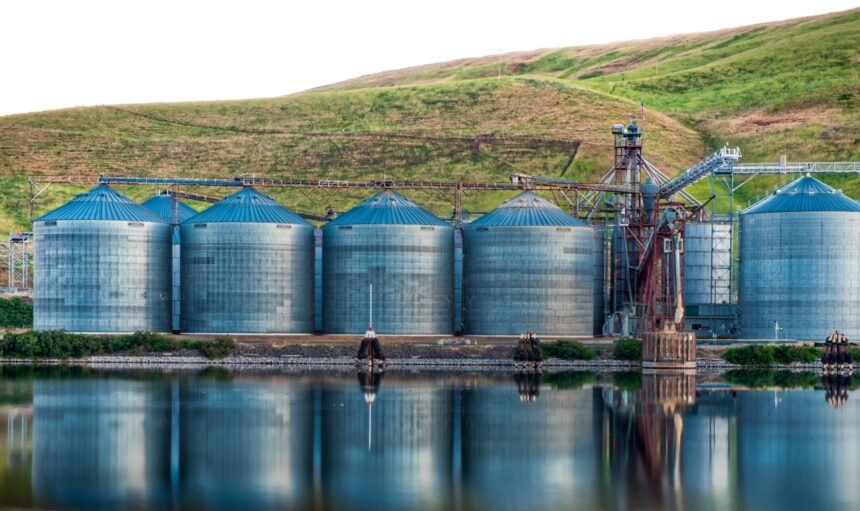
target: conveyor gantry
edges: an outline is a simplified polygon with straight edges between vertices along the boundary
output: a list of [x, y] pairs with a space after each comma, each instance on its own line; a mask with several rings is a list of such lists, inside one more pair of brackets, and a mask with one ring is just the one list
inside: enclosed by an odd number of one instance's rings
[[724, 147], [702, 160], [695, 165], [671, 180], [661, 186], [659, 192], [659, 198], [667, 198], [679, 192], [698, 181], [712, 174], [731, 173], [734, 163], [741, 157], [740, 148], [732, 148]]

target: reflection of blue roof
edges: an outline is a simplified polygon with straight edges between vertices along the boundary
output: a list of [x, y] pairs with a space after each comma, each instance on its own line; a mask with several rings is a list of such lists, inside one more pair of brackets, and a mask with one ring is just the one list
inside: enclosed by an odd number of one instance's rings
[[97, 220], [151, 222], [156, 223], [166, 223], [163, 219], [153, 212], [139, 205], [106, 185], [100, 185], [87, 192], [76, 197], [64, 205], [35, 220], [38, 221], [63, 220]]
[[284, 224], [311, 225], [297, 214], [282, 206], [273, 199], [259, 192], [253, 188], [243, 188], [243, 189], [227, 197], [200, 213], [182, 223], [192, 222], [197, 223], [203, 222], [214, 223], [219, 222], [228, 223], [271, 223]]
[[585, 223], [568, 214], [558, 207], [545, 199], [531, 192], [524, 192], [489, 213], [466, 225], [466, 227], [503, 226], [560, 226], [589, 227]]
[[769, 197], [745, 210], [742, 214], [752, 214], [782, 212], [810, 212], [821, 211], [844, 212], [860, 212], [860, 203], [846, 196], [840, 191], [834, 189], [811, 176], [805, 176], [796, 180]]
[[[152, 197], [140, 205], [154, 212], [168, 222], [172, 223], [173, 217], [173, 199], [168, 195], [159, 194]], [[180, 201], [176, 201], [178, 208], [180, 223], [197, 214], [198, 212], [186, 204]]]
[[332, 220], [326, 225], [359, 225], [366, 224], [389, 225], [417, 225], [448, 226], [447, 223], [403, 196], [391, 190], [385, 190], [364, 201], [356, 207]]

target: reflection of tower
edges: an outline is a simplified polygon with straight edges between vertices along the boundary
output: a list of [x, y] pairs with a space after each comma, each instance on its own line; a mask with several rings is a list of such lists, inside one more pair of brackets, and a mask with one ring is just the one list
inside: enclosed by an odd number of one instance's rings
[[669, 491], [675, 499], [681, 496], [681, 451], [684, 428], [683, 412], [685, 408], [695, 402], [695, 375], [669, 373], [671, 374], [643, 374], [643, 386], [640, 395], [640, 403], [641, 409], [637, 432], [641, 440], [640, 452], [653, 483], [660, 483], [661, 488]]
[[522, 397], [511, 388], [479, 387], [463, 391], [462, 403], [462, 461], [464, 508], [502, 510], [541, 509], [568, 509], [574, 502], [583, 509], [596, 509], [596, 445], [593, 439], [592, 391], [586, 388], [565, 390], [545, 388], [539, 399], [524, 406], [519, 402]]
[[517, 385], [520, 401], [526, 403], [537, 401], [540, 393], [540, 387], [543, 376], [541, 372], [518, 372], [513, 375]]
[[642, 375], [642, 389], [635, 394], [606, 387], [603, 392], [604, 410], [602, 436], [604, 475], [611, 479], [603, 496], [605, 507], [626, 507], [651, 501], [652, 506], [670, 509], [682, 507], [682, 456], [684, 429], [684, 413], [695, 401], [695, 376], [681, 373], [652, 373]]
[[845, 404], [848, 400], [849, 389], [852, 384], [853, 379], [850, 374], [824, 374], [821, 379], [825, 390], [825, 401], [835, 408], [839, 407]]
[[170, 414], [169, 388], [163, 382], [113, 379], [35, 380], [33, 387], [33, 489], [39, 507], [93, 508], [108, 509], [162, 509], [169, 506]]
[[376, 399], [377, 393], [381, 384], [383, 373], [382, 371], [360, 371], [356, 374], [366, 403], [368, 407], [368, 450], [372, 449], [372, 406]]
[[[415, 388], [407, 382], [401, 382], [377, 395], [373, 393], [369, 374], [366, 387], [363, 381], [361, 392], [354, 388], [324, 387], [322, 391], [321, 446], [321, 476], [325, 509], [371, 509], [379, 511], [390, 509], [448, 509], [450, 505], [452, 459], [451, 392], [423, 384]], [[367, 396], [373, 396], [373, 431], [367, 420]], [[368, 450], [368, 434], [372, 439]]]
[[302, 508], [309, 505], [312, 485], [313, 435], [312, 392], [309, 388], [277, 380], [256, 381], [252, 380], [222, 381], [211, 379], [193, 379], [181, 385], [180, 479], [183, 501], [196, 508], [264, 509]]

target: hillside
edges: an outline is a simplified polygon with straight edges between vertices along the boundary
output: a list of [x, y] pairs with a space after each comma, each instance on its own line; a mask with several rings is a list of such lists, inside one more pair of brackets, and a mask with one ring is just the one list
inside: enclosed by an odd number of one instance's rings
[[[847, 12], [722, 31], [594, 46], [537, 51], [457, 61], [377, 74], [282, 98], [243, 101], [97, 107], [0, 117], [0, 175], [6, 192], [0, 200], [0, 232], [27, 225], [27, 176], [37, 174], [86, 174], [229, 177], [240, 174], [358, 179], [395, 178], [503, 180], [512, 172], [590, 180], [605, 172], [612, 160], [609, 125], [638, 116], [640, 101], [644, 102], [647, 158], [668, 172], [676, 173], [724, 142], [741, 145], [746, 161], [776, 161], [783, 153], [793, 160], [860, 159], [858, 100], [860, 88], [860, 9]], [[347, 209], [367, 193], [328, 193], [276, 190], [270, 192], [290, 206], [304, 210]], [[82, 189], [55, 185], [38, 203], [37, 214], [48, 210]], [[441, 215], [450, 215], [451, 203], [437, 193], [412, 193], [412, 197]], [[466, 198], [466, 208], [479, 212], [493, 207], [506, 194], [477, 194]], [[759, 178], [743, 190], [750, 195], [762, 192], [776, 180]], [[851, 192], [860, 192], [857, 180], [829, 180]], [[123, 191], [140, 199], [152, 193], [155, 188], [127, 188]]]

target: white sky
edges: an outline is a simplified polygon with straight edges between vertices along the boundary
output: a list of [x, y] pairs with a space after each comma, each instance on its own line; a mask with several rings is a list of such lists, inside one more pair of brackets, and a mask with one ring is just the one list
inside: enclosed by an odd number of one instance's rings
[[858, 6], [859, 0], [723, 0], [707, 3], [694, 0], [568, 0], [564, 1], [526, 0], [508, 3], [503, 0], [361, 1], [314, 0], [269, 2], [246, 0], [229, 3], [149, 0], [76, 1], [14, 0], [0, 2], [0, 115], [83, 105], [249, 98], [279, 96], [373, 72], [454, 59], [514, 51], [588, 44], [717, 29], [849, 9]]

